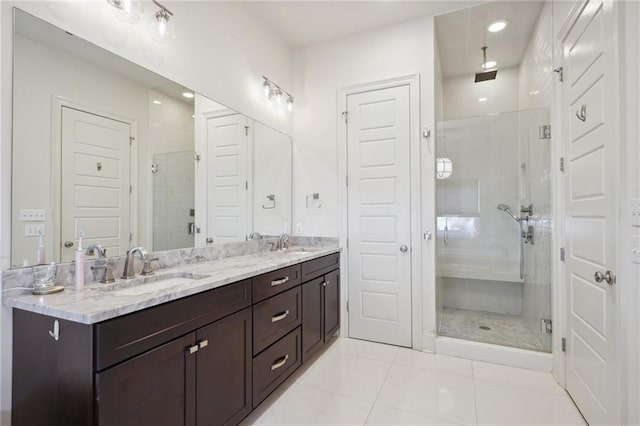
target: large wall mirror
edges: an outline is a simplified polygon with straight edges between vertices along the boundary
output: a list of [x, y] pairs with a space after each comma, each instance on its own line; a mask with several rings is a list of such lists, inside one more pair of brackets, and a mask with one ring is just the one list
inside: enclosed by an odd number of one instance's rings
[[35, 265], [41, 240], [46, 250], [47, 262], [71, 262], [81, 231], [85, 247], [94, 242], [107, 249], [107, 256], [122, 256], [129, 247], [138, 245], [157, 251], [246, 240], [251, 234], [276, 235], [289, 230], [291, 219], [291, 138], [217, 102], [111, 53], [18, 9], [14, 9], [13, 150], [12, 212], [12, 266], [17, 267]]

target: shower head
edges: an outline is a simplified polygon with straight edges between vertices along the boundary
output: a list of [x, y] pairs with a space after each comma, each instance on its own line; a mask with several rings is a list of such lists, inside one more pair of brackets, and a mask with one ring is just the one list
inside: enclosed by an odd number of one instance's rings
[[516, 216], [515, 215], [512, 211], [508, 205], [504, 204], [499, 204], [497, 207], [498, 210], [503, 211], [510, 215], [516, 222], [520, 222], [522, 219]]
[[474, 82], [477, 83], [490, 80], [495, 80], [497, 75], [497, 69], [491, 70], [487, 70], [486, 63], [487, 65], [487, 58], [486, 56], [487, 46], [483, 46], [481, 49], [483, 52], [483, 59], [482, 72], [476, 73]]

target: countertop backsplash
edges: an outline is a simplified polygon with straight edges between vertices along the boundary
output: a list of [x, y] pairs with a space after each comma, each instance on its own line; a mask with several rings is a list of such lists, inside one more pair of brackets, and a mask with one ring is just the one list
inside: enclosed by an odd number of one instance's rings
[[[244, 242], [231, 242], [213, 246], [188, 248], [149, 253], [149, 258], [159, 258], [153, 264], [153, 269], [156, 270], [238, 256], [254, 254], [270, 250], [271, 244], [276, 241], [278, 237], [269, 237], [258, 240], [252, 240]], [[49, 265], [39, 265], [37, 266], [20, 268], [2, 271], [2, 289], [32, 288], [36, 282], [46, 277], [49, 270]], [[85, 282], [88, 284], [100, 281], [105, 273], [103, 268], [92, 270], [91, 266], [102, 266], [106, 264], [112, 269], [115, 277], [119, 279], [124, 268], [125, 256], [119, 256], [105, 259], [89, 258], [85, 261]], [[338, 239], [329, 237], [317, 237], [293, 236], [288, 243], [292, 246], [317, 247], [338, 247]], [[74, 287], [75, 262], [56, 264], [56, 285]], [[143, 262], [136, 256], [135, 266], [137, 275], [143, 269]]]

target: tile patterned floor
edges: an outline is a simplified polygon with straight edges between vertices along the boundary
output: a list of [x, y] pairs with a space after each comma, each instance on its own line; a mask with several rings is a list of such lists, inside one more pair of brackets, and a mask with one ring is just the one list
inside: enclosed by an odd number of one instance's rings
[[[443, 308], [439, 324], [439, 331], [440, 335], [487, 343], [538, 351], [543, 351], [543, 347], [535, 335], [528, 326], [524, 318], [518, 315], [514, 315], [479, 311], [448, 308]], [[491, 330], [483, 330], [478, 327], [487, 326]]]
[[296, 373], [290, 386], [271, 395], [243, 424], [250, 425], [523, 425], [586, 425], [568, 395], [555, 382], [551, 374], [431, 354], [358, 340], [340, 338], [309, 367]]

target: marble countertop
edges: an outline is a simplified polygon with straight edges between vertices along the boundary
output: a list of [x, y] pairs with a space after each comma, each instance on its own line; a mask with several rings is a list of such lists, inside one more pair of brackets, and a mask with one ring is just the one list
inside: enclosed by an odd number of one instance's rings
[[[182, 273], [197, 275], [199, 279], [182, 279], [167, 280], [164, 287], [143, 291], [124, 292], [109, 290], [110, 288], [123, 289], [133, 289], [134, 285], [128, 285], [127, 281], [120, 280], [115, 284], [90, 284], [80, 291], [67, 287], [63, 292], [49, 295], [37, 296], [23, 290], [13, 290], [6, 292], [3, 298], [3, 304], [11, 307], [47, 315], [58, 318], [86, 324], [93, 324], [229, 284], [292, 265], [338, 252], [340, 248], [311, 248], [306, 251], [297, 251], [298, 247], [293, 247], [284, 252], [262, 252], [255, 254], [231, 257], [169, 268], [156, 271], [156, 277], [168, 274], [178, 275]], [[152, 284], [136, 284], [153, 288]]]

